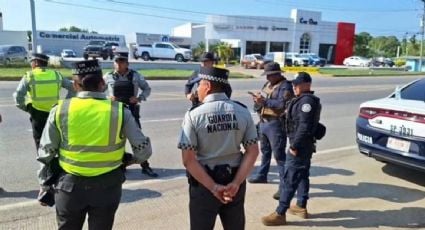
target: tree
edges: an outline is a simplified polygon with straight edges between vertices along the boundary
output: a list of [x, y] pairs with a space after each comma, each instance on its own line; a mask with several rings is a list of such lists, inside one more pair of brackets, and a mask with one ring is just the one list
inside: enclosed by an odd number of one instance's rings
[[196, 61], [206, 50], [206, 47], [204, 42], [199, 42], [196, 47], [192, 49], [193, 56]]
[[92, 33], [97, 34], [97, 32], [96, 31], [92, 31], [90, 32], [86, 29], [82, 29], [75, 26], [70, 26], [69, 28], [63, 27], [59, 29], [59, 31], [64, 32], [77, 32]]
[[215, 45], [211, 50], [216, 51], [221, 60], [225, 60], [226, 65], [227, 64], [229, 63], [229, 59], [233, 56], [233, 50], [231, 46], [232, 45], [225, 42], [220, 42], [216, 44]]
[[377, 56], [392, 57], [396, 56], [397, 51], [397, 47], [401, 45], [398, 39], [394, 36], [377, 36], [379, 37], [372, 38], [372, 39], [369, 43], [370, 52], [369, 55], [373, 56]]
[[366, 57], [370, 56], [369, 43], [372, 39], [373, 38], [369, 33], [365, 32], [362, 32], [356, 35], [355, 36], [355, 41], [354, 54], [360, 56], [364, 56]]

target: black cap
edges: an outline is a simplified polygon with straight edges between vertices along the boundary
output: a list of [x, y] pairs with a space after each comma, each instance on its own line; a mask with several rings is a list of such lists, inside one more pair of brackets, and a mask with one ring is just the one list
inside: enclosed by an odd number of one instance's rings
[[75, 62], [73, 65], [72, 74], [75, 75], [79, 75], [83, 76], [83, 75], [100, 73], [101, 76], [101, 68], [97, 60], [85, 60], [87, 61], [83, 61]]
[[128, 60], [129, 53], [127, 52], [116, 52], [115, 54], [114, 52], [114, 57], [115, 61], [122, 60]]
[[201, 67], [200, 71], [198, 75], [198, 78], [195, 79], [194, 82], [199, 81], [203, 79], [206, 80], [213, 81], [225, 84], [228, 84], [229, 71], [226, 69], [211, 67]]
[[298, 72], [298, 74], [294, 76], [294, 80], [292, 80], [292, 84], [295, 85], [297, 85], [303, 83], [311, 83], [312, 81], [312, 79], [310, 75], [306, 72]]
[[213, 53], [209, 52], [204, 52], [201, 56], [200, 60], [201, 62], [208, 61], [214, 61], [216, 60]]
[[271, 62], [267, 64], [266, 64], [264, 68], [264, 72], [261, 74], [262, 76], [267, 75], [279, 74], [283, 72], [280, 67], [279, 63], [275, 62]]
[[45, 61], [43, 62], [48, 62], [49, 58], [47, 55], [40, 53], [33, 53], [31, 59], [31, 61], [36, 60]]

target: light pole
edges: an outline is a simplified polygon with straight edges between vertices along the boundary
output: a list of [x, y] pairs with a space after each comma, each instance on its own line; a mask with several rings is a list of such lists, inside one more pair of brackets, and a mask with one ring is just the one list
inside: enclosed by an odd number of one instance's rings
[[35, 5], [34, 0], [30, 0], [31, 13], [32, 25], [32, 52], [35, 53], [37, 49], [37, 41], [36, 26], [35, 9]]
[[419, 72], [423, 71], [422, 70], [422, 65], [423, 49], [424, 34], [425, 30], [425, 0], [422, 0], [423, 4], [424, 2], [424, 7], [421, 20], [421, 40], [420, 53], [419, 68]]

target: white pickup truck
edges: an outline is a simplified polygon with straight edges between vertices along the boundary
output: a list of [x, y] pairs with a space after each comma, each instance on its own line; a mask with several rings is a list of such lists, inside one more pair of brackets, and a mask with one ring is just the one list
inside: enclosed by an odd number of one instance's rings
[[150, 60], [161, 59], [171, 59], [175, 60], [179, 62], [186, 62], [192, 58], [192, 52], [190, 49], [182, 48], [175, 44], [166, 42], [157, 42], [159, 43], [154, 43], [150, 46], [151, 45], [139, 45], [134, 53], [135, 59], [141, 58], [146, 61]]

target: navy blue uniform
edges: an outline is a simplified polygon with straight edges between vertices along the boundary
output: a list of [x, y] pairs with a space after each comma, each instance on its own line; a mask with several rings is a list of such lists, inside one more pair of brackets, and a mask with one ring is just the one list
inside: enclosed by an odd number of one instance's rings
[[[272, 152], [274, 153], [274, 157], [277, 163], [279, 174], [281, 178], [284, 172], [285, 158], [285, 151], [287, 140], [287, 138], [284, 126], [284, 112], [286, 105], [291, 98], [293, 98], [293, 89], [291, 83], [283, 78], [282, 82], [278, 82], [279, 86], [275, 88], [271, 94], [267, 97], [263, 106], [256, 109], [260, 114], [260, 122], [259, 126], [261, 149], [262, 154], [261, 163], [257, 175], [252, 178], [254, 178], [266, 181], [270, 166]], [[268, 109], [276, 113], [272, 115], [269, 115], [263, 110]], [[269, 82], [263, 88], [269, 87]]]
[[321, 106], [319, 98], [313, 95], [313, 92], [307, 92], [302, 94], [298, 97], [292, 100], [288, 107], [286, 127], [289, 139], [290, 147], [298, 152], [296, 156], [292, 155], [288, 150], [286, 158], [285, 171], [282, 179], [281, 177], [280, 189], [281, 193], [280, 196], [279, 205], [276, 212], [283, 215], [289, 207], [292, 198], [297, 190], [297, 205], [300, 207], [305, 208], [308, 200], [309, 182], [309, 171], [311, 163], [311, 158], [314, 151], [315, 153], [315, 142], [314, 133], [320, 119]]

